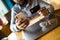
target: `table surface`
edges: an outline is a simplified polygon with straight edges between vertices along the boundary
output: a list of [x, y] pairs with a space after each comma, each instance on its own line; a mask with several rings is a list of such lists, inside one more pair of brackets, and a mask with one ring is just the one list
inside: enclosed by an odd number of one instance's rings
[[37, 40], [60, 40], [60, 26], [59, 26], [53, 30], [42, 37]]
[[[36, 40], [60, 40], [60, 26], [58, 26], [58, 27], [46, 34], [40, 38]], [[22, 35], [22, 31], [20, 32], [11, 33], [9, 36], [10, 37], [12, 37], [13, 34], [15, 38], [15, 36], [18, 38], [24, 39]]]

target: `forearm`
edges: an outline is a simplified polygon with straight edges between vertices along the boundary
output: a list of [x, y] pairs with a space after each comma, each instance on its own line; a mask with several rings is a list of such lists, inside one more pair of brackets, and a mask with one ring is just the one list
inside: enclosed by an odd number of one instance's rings
[[11, 14], [11, 21], [10, 26], [10, 30], [13, 32], [20, 31], [16, 28], [15, 19], [16, 12], [12, 9]]
[[17, 25], [13, 24], [9, 26], [11, 27], [10, 28], [12, 32], [16, 32], [20, 30], [15, 26]]
[[54, 7], [51, 5], [47, 3], [42, 1], [40, 4], [40, 7], [44, 7], [48, 9], [50, 13], [54, 12]]

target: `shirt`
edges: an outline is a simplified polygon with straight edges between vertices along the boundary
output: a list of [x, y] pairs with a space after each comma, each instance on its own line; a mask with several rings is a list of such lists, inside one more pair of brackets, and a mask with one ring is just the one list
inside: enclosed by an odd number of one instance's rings
[[28, 17], [32, 18], [33, 16], [38, 15], [36, 11], [34, 15], [32, 15], [32, 13], [30, 11], [31, 8], [33, 8], [38, 5], [41, 7], [39, 8], [44, 7], [45, 7], [49, 10], [50, 14], [53, 12], [53, 8], [52, 5], [51, 5], [40, 0], [33, 0], [31, 4], [31, 6], [28, 2], [27, 5], [25, 7], [21, 7], [19, 4], [15, 4], [13, 8], [11, 10], [11, 23], [10, 27], [11, 31], [15, 32], [20, 30], [17, 29], [15, 22], [14, 24], [15, 19], [14, 16], [20, 12], [24, 12], [27, 16]]

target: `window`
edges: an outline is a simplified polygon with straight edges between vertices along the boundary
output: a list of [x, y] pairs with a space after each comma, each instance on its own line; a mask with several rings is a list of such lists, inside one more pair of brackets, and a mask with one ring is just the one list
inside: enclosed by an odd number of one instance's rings
[[3, 12], [3, 14], [5, 14], [9, 11], [1, 0], [0, 1], [0, 10], [4, 11]]
[[12, 7], [13, 7], [14, 3], [12, 0], [2, 0], [3, 2], [10, 11]]

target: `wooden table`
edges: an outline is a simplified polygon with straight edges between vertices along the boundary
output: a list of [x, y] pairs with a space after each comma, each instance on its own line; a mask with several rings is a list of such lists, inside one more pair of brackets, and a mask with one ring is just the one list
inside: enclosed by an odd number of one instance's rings
[[57, 27], [57, 28], [48, 33], [42, 37], [37, 40], [60, 40], [60, 26]]
[[[60, 26], [57, 27], [57, 28], [51, 31], [40, 38], [36, 40], [60, 40]], [[22, 35], [22, 31], [21, 32], [15, 32], [15, 33], [12, 33], [9, 36], [12, 39], [14, 37], [14, 38], [17, 37], [17, 38], [20, 38], [21, 40], [24, 40], [23, 35]], [[12, 36], [14, 36], [12, 37]]]

